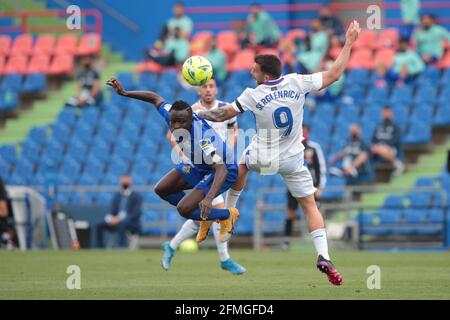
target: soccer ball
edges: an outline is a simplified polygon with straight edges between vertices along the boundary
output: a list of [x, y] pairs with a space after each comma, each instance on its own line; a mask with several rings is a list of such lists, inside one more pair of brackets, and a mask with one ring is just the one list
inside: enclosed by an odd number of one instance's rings
[[192, 56], [185, 61], [182, 68], [182, 74], [185, 80], [190, 84], [194, 86], [200, 86], [204, 84], [212, 78], [213, 73], [213, 69], [211, 64], [208, 59], [202, 56]]
[[187, 239], [181, 243], [179, 248], [180, 250], [180, 252], [187, 252], [185, 253], [196, 252], [198, 249], [198, 245], [196, 241], [192, 239]]

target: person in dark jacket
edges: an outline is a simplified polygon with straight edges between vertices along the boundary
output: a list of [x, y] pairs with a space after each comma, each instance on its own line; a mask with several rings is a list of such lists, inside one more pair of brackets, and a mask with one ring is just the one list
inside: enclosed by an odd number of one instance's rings
[[382, 112], [383, 122], [376, 127], [372, 140], [371, 153], [373, 157], [378, 157], [387, 161], [392, 164], [395, 169], [393, 173], [394, 176], [401, 174], [404, 170], [404, 166], [402, 162], [399, 158], [399, 156], [401, 149], [401, 130], [393, 121], [393, 113], [390, 106], [385, 106]]
[[132, 191], [132, 180], [130, 176], [121, 176], [121, 189], [113, 198], [112, 202], [111, 213], [106, 215], [104, 221], [97, 225], [97, 243], [98, 247], [102, 248], [104, 247], [103, 236], [104, 231], [107, 230], [111, 232], [117, 232], [118, 236], [118, 243], [120, 247], [127, 247], [127, 240], [126, 233], [127, 231], [133, 234], [140, 234], [140, 219], [142, 212], [141, 208], [143, 200], [140, 194]]

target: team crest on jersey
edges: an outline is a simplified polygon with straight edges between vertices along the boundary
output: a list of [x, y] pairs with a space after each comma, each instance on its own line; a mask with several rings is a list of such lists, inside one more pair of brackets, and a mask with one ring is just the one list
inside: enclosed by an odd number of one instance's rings
[[312, 75], [301, 75], [301, 79], [304, 81], [306, 81], [311, 82], [312, 80]]
[[200, 146], [203, 151], [207, 154], [208, 154], [215, 150], [214, 149], [212, 142], [210, 138], [206, 138], [208, 139], [203, 139], [199, 141]]
[[191, 166], [189, 165], [184, 165], [182, 169], [183, 173], [188, 174], [190, 174], [191, 170]]
[[170, 112], [172, 105], [168, 104], [167, 103], [164, 107], [165, 110], [169, 112]]

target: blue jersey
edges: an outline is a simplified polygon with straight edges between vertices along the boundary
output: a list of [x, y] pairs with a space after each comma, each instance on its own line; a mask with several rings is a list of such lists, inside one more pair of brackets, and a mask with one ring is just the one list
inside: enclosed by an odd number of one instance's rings
[[[237, 168], [237, 164], [234, 158], [233, 153], [226, 145], [219, 134], [203, 119], [194, 113], [190, 132], [182, 132], [185, 130], [180, 130], [180, 132], [173, 132], [175, 138], [178, 144], [188, 158], [190, 158], [192, 165], [198, 170], [206, 174], [214, 171], [212, 165], [215, 161], [214, 157], [218, 156], [222, 159], [221, 162], [226, 164], [228, 169], [234, 170]], [[170, 114], [171, 104], [164, 102], [159, 106], [158, 111], [164, 118], [167, 124], [170, 125]]]

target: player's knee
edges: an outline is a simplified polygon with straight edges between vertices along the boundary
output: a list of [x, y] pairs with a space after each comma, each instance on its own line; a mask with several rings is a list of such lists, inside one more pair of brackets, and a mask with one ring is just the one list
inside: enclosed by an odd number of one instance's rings
[[159, 183], [155, 186], [154, 191], [159, 197], [163, 198], [168, 195], [167, 192], [166, 188], [164, 188], [164, 186]]
[[182, 203], [179, 203], [177, 206], [177, 210], [181, 216], [183, 216], [185, 218], [189, 218], [191, 215], [193, 210], [192, 209], [190, 206]]

